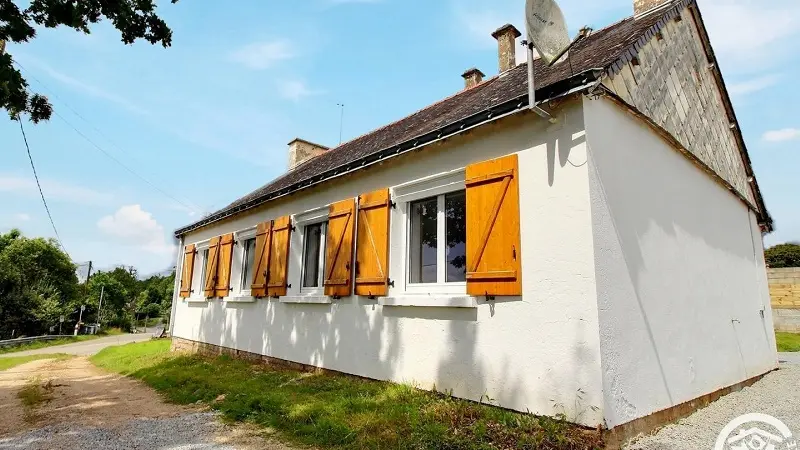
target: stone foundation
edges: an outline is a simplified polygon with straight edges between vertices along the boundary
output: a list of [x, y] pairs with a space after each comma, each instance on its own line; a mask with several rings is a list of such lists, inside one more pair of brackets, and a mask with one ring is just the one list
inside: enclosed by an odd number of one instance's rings
[[335, 371], [305, 364], [290, 361], [226, 347], [176, 337], [172, 337], [171, 351], [198, 354], [206, 356], [227, 356], [261, 364], [271, 367], [284, 369], [288, 369], [306, 372], [325, 373], [341, 373]]

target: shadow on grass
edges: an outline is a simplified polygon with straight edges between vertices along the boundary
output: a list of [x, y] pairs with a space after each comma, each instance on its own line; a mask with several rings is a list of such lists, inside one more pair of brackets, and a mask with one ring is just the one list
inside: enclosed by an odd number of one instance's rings
[[137, 378], [164, 394], [169, 401], [181, 404], [205, 403], [231, 421], [247, 421], [275, 430], [282, 436], [299, 443], [323, 447], [372, 448], [486, 449], [495, 448], [550, 449], [590, 449], [603, 447], [599, 433], [574, 426], [564, 421], [513, 412], [494, 407], [416, 389], [410, 386], [369, 380], [340, 374], [302, 372], [275, 368], [222, 356], [215, 358], [170, 354], [168, 341], [155, 341], [106, 349], [92, 360], [101, 367]]

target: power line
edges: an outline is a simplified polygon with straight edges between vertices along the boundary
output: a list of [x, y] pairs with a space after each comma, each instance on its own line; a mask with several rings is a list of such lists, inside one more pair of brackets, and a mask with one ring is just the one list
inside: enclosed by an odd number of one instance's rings
[[27, 151], [27, 153], [30, 163], [40, 195], [51, 224], [57, 240], [62, 250], [69, 256], [69, 254], [63, 244], [56, 227], [44, 195], [38, 176], [27, 139], [23, 126], [21, 117], [17, 114], [17, 121], [19, 122], [20, 128]]
[[157, 186], [141, 175], [140, 175], [128, 166], [112, 155], [78, 129], [57, 112], [53, 111], [54, 114], [58, 117], [78, 134], [98, 150], [112, 160], [149, 186], [166, 197], [192, 211], [196, 211], [198, 209], [189, 205], [169, 194]]
[[[112, 155], [96, 143], [83, 133], [56, 111], [52, 112], [63, 121], [78, 134], [103, 154], [149, 186], [166, 197], [193, 212], [199, 212], [203, 209], [197, 205], [191, 206], [185, 202], [178, 199], [157, 186], [152, 182]], [[79, 118], [85, 122], [99, 134], [111, 142], [115, 147], [119, 148], [111, 139], [62, 99], [55, 92], [23, 66], [16, 60], [16, 59], [12, 59], [14, 63], [23, 70], [43, 87], [48, 90], [50, 94], [60, 101], [68, 109]]]

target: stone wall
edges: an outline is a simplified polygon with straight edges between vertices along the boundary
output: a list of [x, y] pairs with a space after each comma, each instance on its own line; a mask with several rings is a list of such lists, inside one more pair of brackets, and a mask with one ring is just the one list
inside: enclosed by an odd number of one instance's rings
[[674, 137], [689, 151], [735, 188], [753, 206], [756, 202], [738, 146], [737, 140], [728, 117], [713, 71], [719, 69], [710, 66], [700, 34], [693, 15], [688, 9], [684, 9], [678, 18], [669, 21], [655, 37], [642, 47], [634, 61], [625, 65], [620, 72], [606, 82], [607, 86], [624, 100], [645, 114]]
[[792, 332], [800, 333], [800, 268], [780, 268], [776, 269], [768, 269], [768, 276], [774, 324], [776, 331]]

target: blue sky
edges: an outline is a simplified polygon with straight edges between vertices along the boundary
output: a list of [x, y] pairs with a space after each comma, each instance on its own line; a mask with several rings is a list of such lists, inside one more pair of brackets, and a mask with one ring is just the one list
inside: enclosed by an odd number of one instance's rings
[[[98, 24], [88, 36], [64, 29], [40, 31], [36, 41], [7, 48], [23, 67], [33, 90], [49, 95], [58, 115], [40, 125], [25, 124], [33, 156], [62, 241], [75, 262], [93, 260], [100, 268], [118, 264], [135, 265], [143, 274], [162, 270], [174, 264], [173, 230], [225, 205], [285, 171], [287, 143], [296, 136], [330, 146], [339, 141], [339, 103], [345, 103], [344, 140], [351, 138], [404, 116], [462, 88], [461, 72], [475, 65], [491, 76], [497, 71], [495, 43], [489, 33], [508, 21], [522, 29], [524, 0], [477, 1], [473, 0], [309, 0], [302, 2], [237, 1], [234, 9], [229, 2], [182, 0], [176, 5], [160, 1], [159, 12], [174, 30], [173, 48], [165, 49], [144, 43], [124, 46], [110, 24]], [[741, 123], [761, 188], [778, 227], [766, 243], [800, 240], [799, 176], [800, 158], [800, 96], [793, 83], [800, 61], [791, 41], [800, 35], [800, 4], [795, 0], [773, 0], [766, 6], [756, 0], [699, 0]], [[4, 149], [0, 172], [0, 232], [16, 226], [30, 236], [53, 236], [33, 179], [17, 123], [0, 119], [0, 148]], [[632, 14], [632, 0], [561, 0], [561, 4], [573, 32], [585, 24], [598, 28]], [[164, 195], [102, 153], [97, 146], [168, 194]]]

